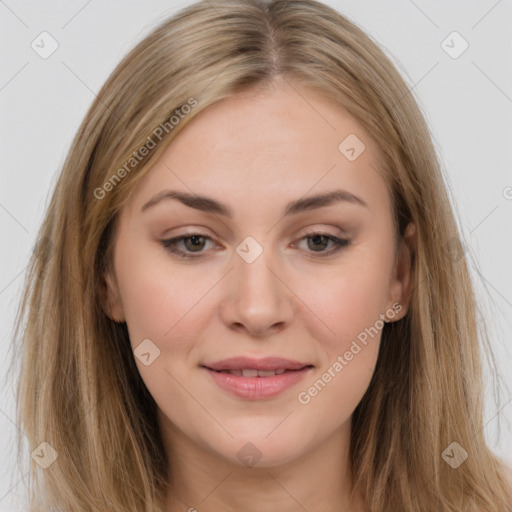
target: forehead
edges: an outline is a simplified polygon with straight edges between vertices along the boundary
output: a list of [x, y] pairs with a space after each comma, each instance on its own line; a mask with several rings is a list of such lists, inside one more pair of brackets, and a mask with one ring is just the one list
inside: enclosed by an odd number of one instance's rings
[[134, 199], [138, 206], [148, 200], [148, 195], [169, 188], [215, 197], [230, 205], [247, 204], [256, 197], [260, 204], [283, 204], [303, 196], [343, 188], [363, 198], [372, 208], [390, 208], [385, 182], [379, 169], [379, 155], [375, 144], [360, 125], [337, 105], [311, 89], [281, 82], [267, 89], [250, 90], [222, 100], [208, 107], [194, 118], [176, 137], [140, 183]]

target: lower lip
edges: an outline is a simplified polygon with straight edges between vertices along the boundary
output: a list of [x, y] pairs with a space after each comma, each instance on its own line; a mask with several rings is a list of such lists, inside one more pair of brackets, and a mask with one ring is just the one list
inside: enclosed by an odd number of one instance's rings
[[282, 374], [269, 377], [248, 377], [238, 376], [223, 372], [219, 372], [206, 368], [204, 368], [212, 377], [215, 382], [223, 389], [238, 397], [242, 398], [255, 400], [274, 397], [301, 381], [312, 368], [306, 367], [300, 370], [288, 371]]

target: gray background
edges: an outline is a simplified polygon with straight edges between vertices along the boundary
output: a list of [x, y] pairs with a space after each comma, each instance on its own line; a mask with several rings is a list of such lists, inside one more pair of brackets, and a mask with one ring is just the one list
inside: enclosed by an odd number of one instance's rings
[[[512, 3], [506, 0], [455, 1], [395, 0], [385, 2], [353, 0], [326, 1], [361, 26], [388, 52], [409, 84], [430, 124], [456, 208], [481, 306], [490, 323], [492, 340], [504, 383], [512, 388], [512, 360], [510, 348], [512, 321], [512, 238], [510, 224], [512, 217]], [[51, 2], [0, 0], [0, 142], [1, 146], [0, 223], [2, 234], [0, 288], [1, 333], [0, 348], [4, 354], [0, 368], [3, 378], [9, 361], [12, 327], [25, 269], [49, 196], [74, 134], [96, 93], [122, 57], [163, 18], [192, 2], [163, 1], [73, 0]], [[27, 479], [17, 468], [13, 449], [16, 432], [13, 383], [1, 389], [0, 397], [0, 456], [4, 463], [0, 466], [0, 511], [19, 511]], [[510, 430], [512, 406], [510, 389], [504, 388], [497, 402], [491, 397], [490, 372], [486, 366], [486, 434], [493, 449], [512, 465], [512, 436]], [[58, 42], [58, 49], [45, 60], [30, 46], [44, 30]], [[455, 30], [470, 46], [456, 59], [443, 50], [442, 42]], [[461, 41], [450, 37], [447, 42], [455, 53], [461, 48]], [[504, 418], [498, 432], [500, 414]]]

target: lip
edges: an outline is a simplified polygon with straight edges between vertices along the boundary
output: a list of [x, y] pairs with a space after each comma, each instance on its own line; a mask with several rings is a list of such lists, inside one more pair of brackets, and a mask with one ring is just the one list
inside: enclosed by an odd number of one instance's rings
[[202, 366], [210, 369], [219, 371], [224, 370], [231, 370], [254, 369], [263, 371], [268, 370], [286, 369], [287, 370], [299, 370], [307, 366], [313, 366], [309, 363], [290, 360], [278, 357], [268, 357], [257, 359], [244, 356], [239, 356], [226, 359], [216, 362], [203, 364]]
[[[297, 384], [313, 369], [313, 365], [274, 357], [259, 359], [253, 359], [245, 357], [237, 357], [201, 366], [220, 388], [234, 396], [251, 400], [259, 400], [274, 397]], [[287, 369], [284, 373], [278, 375], [266, 377], [244, 377], [221, 372], [221, 370], [240, 370], [242, 369], [268, 370]]]

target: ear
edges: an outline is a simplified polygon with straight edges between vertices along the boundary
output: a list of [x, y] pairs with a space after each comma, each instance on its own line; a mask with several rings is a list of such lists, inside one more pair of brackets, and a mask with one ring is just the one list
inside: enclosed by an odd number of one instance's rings
[[[394, 266], [392, 280], [390, 286], [390, 294], [388, 300], [388, 307], [396, 311], [396, 315], [388, 321], [395, 321], [404, 317], [408, 311], [412, 286], [412, 258], [416, 251], [417, 243], [417, 232], [416, 225], [411, 222], [408, 225], [401, 241]], [[399, 311], [391, 306], [397, 302], [402, 306]]]
[[100, 286], [101, 304], [107, 316], [116, 322], [125, 322], [125, 317], [118, 285], [115, 275], [112, 272], [108, 271], [104, 273]]

